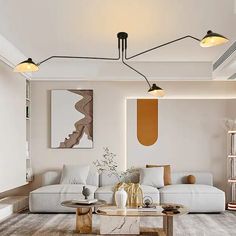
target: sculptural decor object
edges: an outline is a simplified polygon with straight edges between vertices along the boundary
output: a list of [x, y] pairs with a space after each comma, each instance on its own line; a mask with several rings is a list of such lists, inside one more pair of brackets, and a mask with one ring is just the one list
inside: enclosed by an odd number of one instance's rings
[[151, 207], [153, 203], [153, 199], [149, 196], [145, 196], [143, 199], [143, 208], [150, 208]]
[[83, 186], [82, 194], [83, 194], [86, 200], [87, 200], [90, 194], [90, 192], [89, 188], [86, 188], [86, 186]]
[[93, 90], [83, 90], [72, 89], [68, 90], [52, 90], [51, 93], [51, 146], [53, 148], [93, 148]]

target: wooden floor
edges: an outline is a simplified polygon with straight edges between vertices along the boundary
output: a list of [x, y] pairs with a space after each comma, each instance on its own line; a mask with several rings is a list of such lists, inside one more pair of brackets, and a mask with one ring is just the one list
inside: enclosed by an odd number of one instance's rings
[[[24, 212], [22, 213], [16, 214], [11, 217], [0, 224], [0, 236], [29, 236], [31, 235], [36, 236], [40, 235], [45, 236], [49, 235], [52, 236], [60, 236], [79, 235], [74, 232], [75, 226], [75, 214], [32, 214], [28, 212]], [[177, 236], [236, 236], [236, 213], [232, 212], [226, 212], [221, 214], [192, 214], [176, 217], [174, 221], [174, 235]], [[162, 225], [161, 218], [145, 218], [141, 220], [141, 226], [150, 227], [159, 227]], [[93, 224], [94, 232], [99, 232], [99, 216], [93, 214]]]

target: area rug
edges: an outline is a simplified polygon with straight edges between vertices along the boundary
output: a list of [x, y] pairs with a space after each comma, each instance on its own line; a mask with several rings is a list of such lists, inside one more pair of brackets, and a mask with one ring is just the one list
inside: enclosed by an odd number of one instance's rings
[[[38, 235], [47, 236], [47, 235], [54, 236], [59, 236], [80, 235], [74, 232], [75, 224], [75, 214], [34, 214], [27, 212], [23, 212], [21, 213], [15, 214], [0, 224], [0, 235], [3, 236], [40, 236]], [[177, 236], [236, 236], [236, 213], [227, 211], [225, 213], [217, 214], [191, 214], [180, 216], [174, 218], [174, 235]], [[161, 227], [162, 222], [161, 217], [157, 218], [148, 218], [141, 218], [141, 226], [152, 227]], [[93, 215], [93, 224], [94, 232], [99, 232], [99, 215]]]

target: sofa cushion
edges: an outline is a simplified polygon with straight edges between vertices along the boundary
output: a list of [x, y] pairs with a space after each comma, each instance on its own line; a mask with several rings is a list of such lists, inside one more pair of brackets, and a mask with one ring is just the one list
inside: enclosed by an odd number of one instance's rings
[[170, 185], [172, 184], [171, 177], [171, 166], [169, 165], [151, 165], [147, 164], [146, 167], [147, 168], [163, 167], [164, 167], [164, 185]]
[[60, 183], [63, 184], [86, 184], [86, 182], [88, 175], [90, 167], [89, 166], [73, 165], [63, 165], [62, 175], [61, 178]]
[[[31, 193], [38, 194], [42, 194], [40, 193], [47, 194], [69, 194], [67, 193], [76, 194], [81, 194], [81, 196], [83, 196], [82, 194], [83, 186], [85, 185], [77, 184], [58, 184], [56, 185], [50, 185], [41, 187], [31, 192]], [[93, 195], [97, 188], [96, 186], [86, 185], [86, 187], [90, 189], [91, 193], [91, 197]]]
[[[115, 175], [111, 175], [110, 172], [106, 171], [103, 171], [99, 176], [99, 185], [100, 187], [105, 186], [109, 186], [117, 184], [119, 181], [119, 180]], [[140, 177], [139, 169], [136, 169], [130, 173], [126, 177], [122, 179], [122, 182], [130, 183], [139, 183]]]
[[154, 187], [159, 188], [164, 186], [164, 167], [157, 167], [153, 168], [144, 168], [140, 169], [140, 184], [146, 185], [150, 185]]
[[213, 175], [211, 173], [207, 172], [172, 172], [171, 176], [172, 180], [172, 184], [174, 185], [179, 184], [186, 184], [186, 177], [189, 175], [194, 175], [196, 179], [196, 184], [207, 185], [213, 185]]
[[[95, 192], [95, 198], [102, 200], [104, 200], [109, 204], [114, 204], [114, 186], [110, 185], [111, 186], [107, 186], [99, 187]], [[152, 198], [154, 203], [159, 203], [159, 193], [158, 189], [151, 186], [143, 185], [141, 185], [141, 188], [143, 193], [143, 197], [148, 196]]]
[[[51, 170], [44, 172], [42, 175], [42, 186], [49, 185], [53, 185], [58, 184], [60, 183], [61, 175], [62, 170]], [[90, 167], [90, 168], [86, 182], [87, 185], [98, 186], [99, 184], [99, 173], [95, 169]]]
[[[67, 200], [73, 200], [84, 199], [84, 196], [82, 194], [82, 189], [84, 185], [76, 184], [68, 185], [70, 184], [60, 184], [56, 185], [50, 185], [41, 187], [31, 192], [30, 195], [29, 207], [31, 212], [73, 212], [76, 210], [74, 209], [61, 206], [61, 202]], [[90, 193], [89, 199], [93, 199], [94, 197], [94, 192], [95, 192], [97, 188], [96, 186], [86, 185], [90, 190], [91, 194]]]
[[225, 210], [225, 193], [213, 186], [196, 184], [192, 185], [188, 184], [177, 184], [175, 185], [169, 185], [159, 189], [160, 193], [160, 199], [161, 203], [168, 203], [181, 204], [187, 207], [190, 212], [221, 212]]

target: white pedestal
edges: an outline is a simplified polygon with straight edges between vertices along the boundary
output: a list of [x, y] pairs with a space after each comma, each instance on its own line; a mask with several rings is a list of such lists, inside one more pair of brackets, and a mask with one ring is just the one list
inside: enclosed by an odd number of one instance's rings
[[100, 216], [100, 234], [110, 234], [108, 235], [115, 234], [119, 235], [124, 234], [140, 234], [140, 219], [139, 217], [135, 217], [115, 216]]
[[0, 222], [11, 215], [13, 212], [12, 206], [10, 205], [6, 205], [0, 204]]
[[0, 200], [0, 221], [1, 221], [8, 217], [12, 214], [23, 210], [27, 208], [29, 200], [28, 201], [28, 196], [11, 196], [13, 197], [8, 197], [1, 199]]

